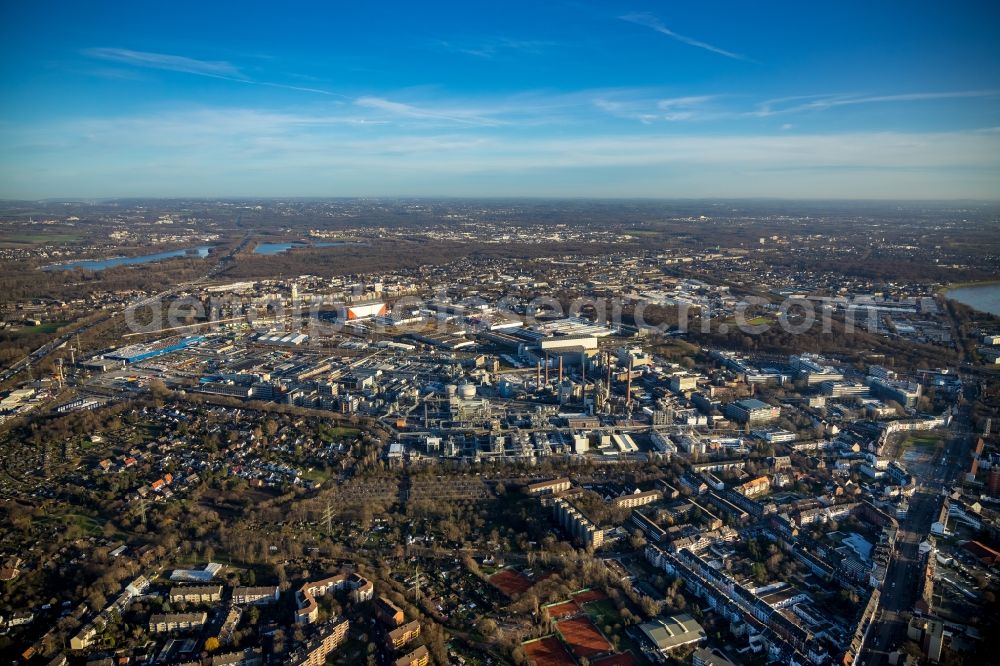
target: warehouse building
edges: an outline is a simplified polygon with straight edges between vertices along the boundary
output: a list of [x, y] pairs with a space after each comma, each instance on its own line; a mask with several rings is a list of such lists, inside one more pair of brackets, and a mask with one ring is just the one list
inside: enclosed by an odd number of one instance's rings
[[646, 637], [653, 643], [660, 652], [669, 652], [688, 645], [696, 644], [706, 639], [706, 633], [702, 626], [689, 614], [683, 614], [665, 618], [657, 617], [640, 625], [639, 628]]

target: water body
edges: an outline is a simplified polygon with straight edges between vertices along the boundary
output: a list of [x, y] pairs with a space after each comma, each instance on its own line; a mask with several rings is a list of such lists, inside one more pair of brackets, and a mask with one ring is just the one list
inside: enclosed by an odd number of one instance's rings
[[133, 265], [150, 263], [178, 257], [187, 256], [202, 258], [207, 257], [212, 246], [205, 245], [196, 247], [170, 251], [153, 254], [130, 257], [121, 257], [98, 260], [84, 260], [52, 265], [44, 267], [45, 271], [67, 270], [78, 268], [97, 271], [124, 265]]
[[986, 284], [957, 288], [946, 292], [946, 296], [977, 310], [1000, 316], [1000, 284]]
[[273, 255], [282, 253], [294, 248], [315, 247], [331, 247], [349, 245], [354, 243], [343, 241], [329, 241], [308, 243], [301, 241], [278, 243], [261, 243], [257, 244], [254, 250], [254, 254], [265, 255]]

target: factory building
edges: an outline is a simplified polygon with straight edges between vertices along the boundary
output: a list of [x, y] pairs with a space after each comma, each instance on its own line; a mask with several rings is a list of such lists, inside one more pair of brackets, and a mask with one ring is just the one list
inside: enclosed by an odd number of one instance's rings
[[298, 333], [290, 333], [278, 332], [276, 333], [269, 333], [258, 336], [257, 342], [261, 344], [265, 344], [283, 346], [297, 346], [306, 342], [309, 338], [308, 334]]
[[338, 319], [341, 321], [350, 321], [363, 320], [386, 315], [388, 311], [386, 304], [382, 302], [371, 302], [367, 303], [360, 303], [341, 307], [338, 312]]
[[204, 341], [205, 336], [191, 336], [176, 342], [169, 342], [163, 340], [148, 344], [140, 344], [123, 347], [105, 355], [106, 358], [121, 360], [127, 364], [132, 364], [181, 350]]

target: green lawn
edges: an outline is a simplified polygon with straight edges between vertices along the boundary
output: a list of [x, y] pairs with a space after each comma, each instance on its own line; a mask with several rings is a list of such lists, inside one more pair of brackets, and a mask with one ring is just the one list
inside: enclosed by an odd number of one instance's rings
[[602, 628], [605, 624], [613, 625], [621, 620], [618, 612], [613, 602], [609, 598], [585, 604], [584, 609], [589, 616]]
[[906, 448], [913, 446], [923, 448], [935, 447], [941, 443], [946, 436], [942, 433], [922, 432], [924, 433], [913, 434], [909, 435], [903, 442], [903, 447]]
[[68, 512], [63, 513], [58, 508], [56, 511], [35, 519], [40, 525], [57, 525], [67, 527], [74, 525], [80, 528], [81, 532], [85, 535], [94, 535], [101, 534], [103, 525], [93, 518], [83, 514]]
[[330, 473], [320, 468], [314, 468], [309, 470], [303, 471], [302, 478], [314, 482], [323, 483], [330, 477]]
[[46, 322], [36, 326], [25, 327], [17, 330], [17, 334], [23, 336], [42, 334], [51, 334], [56, 332], [61, 327], [69, 323], [66, 321], [55, 321], [53, 322]]
[[350, 427], [342, 426], [337, 426], [328, 430], [336, 436], [345, 437], [356, 436], [361, 432], [359, 428]]
[[925, 456], [933, 454], [934, 450], [942, 447], [949, 434], [942, 432], [917, 432], [908, 434], [900, 443], [896, 455], [902, 457], [909, 451], [914, 450], [920, 451], [920, 454]]

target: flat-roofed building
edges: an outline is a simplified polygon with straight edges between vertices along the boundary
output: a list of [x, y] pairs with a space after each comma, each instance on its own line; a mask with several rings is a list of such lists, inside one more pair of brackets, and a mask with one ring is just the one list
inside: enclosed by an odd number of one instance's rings
[[696, 649], [692, 656], [692, 666], [735, 666], [735, 664], [726, 657], [722, 652], [717, 649], [712, 649], [705, 647]]
[[552, 505], [555, 517], [562, 527], [587, 546], [597, 549], [604, 545], [605, 530], [598, 527], [570, 503], [561, 498], [557, 498], [552, 501]]
[[152, 615], [149, 620], [149, 631], [152, 633], [159, 633], [201, 628], [205, 623], [208, 615], [204, 612], [197, 612], [195, 613], [178, 613], [156, 614]]
[[221, 601], [222, 591], [222, 585], [217, 585], [213, 586], [176, 586], [172, 587], [169, 593], [169, 598], [172, 603], [180, 602], [193, 603], [209, 603]]
[[525, 489], [527, 493], [532, 495], [557, 493], [562, 491], [567, 490], [571, 487], [571, 481], [567, 478], [561, 478], [552, 480], [539, 482], [528, 485]]
[[780, 408], [768, 404], [756, 399], [746, 399], [730, 403], [725, 406], [724, 412], [726, 416], [741, 424], [751, 423], [749, 424], [764, 423], [777, 419], [780, 415]]
[[420, 646], [411, 652], [401, 657], [395, 661], [395, 666], [426, 666], [429, 662], [429, 652], [425, 646]]
[[661, 499], [662, 495], [659, 490], [651, 490], [649, 491], [632, 493], [620, 496], [612, 500], [612, 506], [619, 507], [632, 508], [652, 503]]
[[240, 651], [225, 653], [212, 656], [209, 662], [209, 666], [259, 666], [264, 662], [261, 648], [247, 648]]
[[319, 627], [319, 632], [294, 651], [284, 662], [293, 666], [321, 666], [326, 663], [326, 659], [329, 654], [346, 640], [350, 622], [345, 618], [339, 617]]
[[256, 587], [238, 587], [233, 590], [233, 603], [238, 604], [267, 604], [276, 602], [279, 598], [280, 594], [280, 589], [276, 586], [260, 586]]
[[588, 350], [595, 350], [599, 347], [597, 337], [588, 335], [568, 335], [566, 336], [557, 336], [542, 338], [539, 342], [539, 347], [543, 352], [556, 353], [567, 351], [577, 353]]
[[679, 393], [696, 389], [699, 375], [695, 374], [681, 373], [671, 375], [669, 382], [670, 389], [675, 393]]

